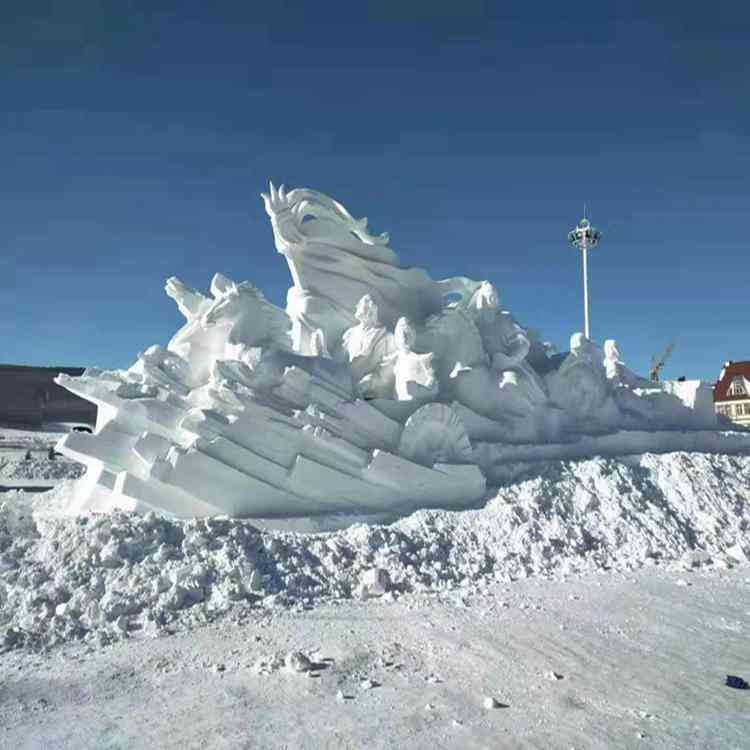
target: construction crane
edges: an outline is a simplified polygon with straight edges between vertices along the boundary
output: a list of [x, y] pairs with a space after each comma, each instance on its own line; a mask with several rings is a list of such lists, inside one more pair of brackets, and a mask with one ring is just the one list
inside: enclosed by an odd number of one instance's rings
[[675, 342], [671, 342], [666, 348], [660, 357], [653, 355], [651, 362], [651, 367], [649, 373], [650, 381], [659, 382], [660, 378], [660, 373], [675, 348]]

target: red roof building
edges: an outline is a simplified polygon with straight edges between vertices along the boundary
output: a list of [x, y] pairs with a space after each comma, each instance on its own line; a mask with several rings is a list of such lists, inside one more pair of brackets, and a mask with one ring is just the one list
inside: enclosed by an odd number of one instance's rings
[[714, 403], [716, 412], [739, 424], [750, 427], [750, 361], [733, 362], [729, 361], [725, 363], [718, 380], [714, 386]]

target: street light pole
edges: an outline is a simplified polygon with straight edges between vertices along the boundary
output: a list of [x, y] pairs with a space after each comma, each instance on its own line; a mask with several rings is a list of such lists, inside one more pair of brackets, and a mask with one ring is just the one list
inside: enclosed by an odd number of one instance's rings
[[585, 337], [590, 340], [589, 306], [588, 283], [587, 256], [587, 246], [585, 240], [584, 240], [582, 248], [584, 299], [584, 323]]
[[591, 339], [590, 332], [589, 304], [588, 283], [588, 275], [587, 254], [589, 249], [595, 247], [599, 242], [601, 238], [601, 233], [590, 225], [590, 223], [585, 217], [578, 223], [577, 227], [568, 234], [568, 239], [569, 243], [580, 250], [582, 254], [583, 276], [584, 318], [584, 334], [587, 339]]

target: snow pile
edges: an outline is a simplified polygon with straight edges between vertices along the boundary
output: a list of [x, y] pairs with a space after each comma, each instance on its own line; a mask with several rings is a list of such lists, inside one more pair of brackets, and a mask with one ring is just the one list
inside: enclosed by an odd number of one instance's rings
[[494, 579], [505, 580], [532, 575], [577, 573], [610, 567], [621, 569], [676, 560], [687, 566], [708, 563], [724, 566], [746, 562], [750, 552], [750, 457], [678, 453], [621, 460], [599, 458], [580, 462], [557, 462], [546, 465], [539, 476], [505, 487], [479, 511], [420, 511], [390, 526], [357, 525], [334, 533], [314, 534], [262, 531], [246, 521], [226, 518], [203, 518], [184, 521], [122, 512], [72, 518], [54, 513], [54, 505], [63, 501], [69, 482], [36, 500], [34, 514], [19, 493], [0, 505], [0, 637], [6, 648], [18, 645], [45, 646], [77, 637], [103, 642], [126, 635], [149, 634], [206, 622], [228, 611], [239, 618], [254, 608], [307, 607], [318, 601], [362, 595], [391, 597], [418, 590], [439, 590]]
[[86, 466], [75, 462], [36, 457], [26, 458], [0, 459], [0, 482], [5, 482], [17, 480], [48, 480], [77, 479], [85, 473]]

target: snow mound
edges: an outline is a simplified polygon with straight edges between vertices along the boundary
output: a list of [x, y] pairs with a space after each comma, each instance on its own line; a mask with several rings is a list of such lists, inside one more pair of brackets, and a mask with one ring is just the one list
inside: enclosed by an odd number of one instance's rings
[[19, 492], [0, 504], [0, 646], [19, 646], [44, 647], [79, 638], [99, 642], [197, 625], [226, 614], [238, 617], [277, 607], [309, 607], [320, 601], [352, 597], [372, 569], [385, 570], [389, 596], [533, 575], [583, 573], [606, 568], [631, 569], [646, 564], [680, 561], [682, 565], [746, 563], [750, 553], [750, 457], [683, 453], [616, 459], [599, 458], [577, 462], [549, 462], [538, 476], [503, 487], [482, 509], [458, 512], [422, 510], [388, 527], [360, 524], [329, 534], [306, 534], [260, 530], [247, 521], [222, 517], [181, 520], [124, 512], [68, 517], [57, 512], [72, 484], [68, 481], [31, 503]]

